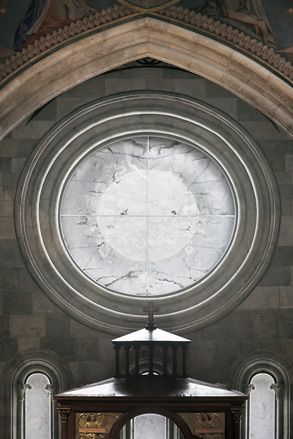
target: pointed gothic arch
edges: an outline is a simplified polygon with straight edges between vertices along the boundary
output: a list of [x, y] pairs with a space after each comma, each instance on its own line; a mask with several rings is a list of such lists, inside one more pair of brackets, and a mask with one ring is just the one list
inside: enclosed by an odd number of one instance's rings
[[35, 110], [56, 96], [84, 81], [112, 69], [144, 57], [153, 57], [203, 77], [223, 87], [246, 101], [283, 127], [289, 132], [293, 132], [292, 102], [293, 92], [291, 86], [262, 65], [232, 48], [204, 35], [153, 17], [141, 17], [105, 29], [74, 42], [43, 58], [18, 74], [0, 90], [0, 136], [3, 136]]

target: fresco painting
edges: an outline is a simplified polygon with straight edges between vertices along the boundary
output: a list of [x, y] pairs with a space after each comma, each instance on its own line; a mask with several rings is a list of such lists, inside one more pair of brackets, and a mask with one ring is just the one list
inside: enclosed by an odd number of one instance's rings
[[[119, 0], [25, 0], [21, 2], [14, 0], [0, 0], [0, 61], [31, 43], [34, 39], [58, 29], [75, 20], [80, 19], [95, 12], [116, 5]], [[261, 40], [266, 44], [275, 48], [292, 61], [293, 51], [293, 14], [291, 14], [293, 4], [293, 0], [243, 0], [178, 0], [176, 5], [191, 9], [226, 22]], [[162, 4], [162, 0], [158, 0], [158, 5]], [[120, 0], [125, 4], [128, 0]], [[152, 6], [157, 2], [152, 0]], [[134, 4], [138, 2], [128, 2]]]
[[85, 0], [33, 0], [30, 5], [26, 15], [20, 23], [15, 36], [14, 47], [17, 51], [27, 39], [31, 36], [35, 37], [36, 36], [49, 33], [53, 30], [65, 25], [74, 20], [78, 19], [95, 12], [95, 9], [87, 5]]
[[[237, 27], [242, 26], [246, 26], [244, 30], [247, 32], [255, 33], [257, 36], [261, 36], [264, 42], [268, 44], [275, 45], [276, 43], [276, 37], [271, 27], [263, 5], [262, 0], [241, 0], [237, 1], [233, 0], [208, 0], [197, 6], [197, 10], [205, 14], [225, 20]], [[190, 8], [194, 8], [192, 0], [183, 2]]]

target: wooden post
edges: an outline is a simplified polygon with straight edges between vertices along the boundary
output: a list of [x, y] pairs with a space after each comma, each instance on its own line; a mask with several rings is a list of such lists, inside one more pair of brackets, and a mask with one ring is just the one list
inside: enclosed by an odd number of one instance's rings
[[115, 355], [116, 369], [116, 373], [115, 371], [116, 377], [120, 377], [120, 346], [115, 345]]
[[71, 409], [70, 407], [64, 407], [60, 406], [56, 408], [58, 409], [59, 417], [61, 424], [61, 439], [70, 439], [66, 437], [68, 436], [67, 435], [68, 419]]
[[168, 346], [164, 346], [163, 349], [163, 375], [166, 376], [167, 376], [168, 372], [168, 367], [167, 369], [168, 363], [168, 351], [169, 347]]
[[174, 376], [177, 376], [177, 346], [175, 345], [172, 346], [173, 360], [173, 370], [172, 372]]
[[186, 367], [186, 358], [187, 350], [185, 345], [182, 345], [182, 377], [186, 377], [187, 376]]
[[231, 410], [233, 417], [234, 429], [234, 433], [233, 438], [236, 439], [240, 439], [240, 423], [242, 415], [242, 407], [232, 407]]
[[128, 377], [129, 375], [129, 357], [130, 345], [126, 345], [124, 346], [125, 352], [125, 376]]
[[140, 371], [139, 370], [139, 354], [140, 346], [135, 346], [135, 375], [138, 376]]

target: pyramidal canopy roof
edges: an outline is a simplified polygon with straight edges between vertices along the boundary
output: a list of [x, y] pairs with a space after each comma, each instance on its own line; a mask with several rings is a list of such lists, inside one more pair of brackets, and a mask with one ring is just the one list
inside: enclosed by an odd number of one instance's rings
[[185, 379], [167, 380], [160, 376], [154, 376], [151, 378], [148, 376], [139, 376], [139, 379], [135, 379], [131, 380], [123, 378], [118, 379], [113, 378], [79, 388], [66, 391], [61, 394], [57, 395], [58, 399], [62, 399], [81, 398], [85, 399], [90, 398], [136, 398], [145, 400], [148, 398], [194, 398], [198, 399], [215, 398], [222, 400], [227, 398], [238, 399], [246, 399], [245, 395], [239, 391], [231, 390], [217, 384], [211, 384], [199, 381], [191, 378]]
[[140, 330], [131, 333], [112, 340], [113, 343], [131, 343], [135, 342], [148, 343], [167, 343], [165, 342], [174, 343], [189, 343], [191, 340], [176, 335], [160, 329], [155, 327], [154, 329], [150, 329], [144, 328]]

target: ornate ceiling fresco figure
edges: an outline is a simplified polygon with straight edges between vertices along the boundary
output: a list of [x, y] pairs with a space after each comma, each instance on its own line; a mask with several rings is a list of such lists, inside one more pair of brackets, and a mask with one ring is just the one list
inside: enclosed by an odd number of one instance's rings
[[190, 1], [190, 8], [208, 16], [218, 17], [223, 19], [227, 19], [232, 22], [237, 28], [237, 23], [251, 26], [251, 31], [263, 39], [265, 43], [272, 45], [276, 45], [276, 37], [269, 22], [262, 0], [202, 0], [200, 3], [195, 1]]
[[18, 50], [26, 39], [28, 43], [33, 38], [41, 34], [46, 34], [57, 28], [66, 24], [73, 20], [79, 19], [94, 12], [96, 10], [86, 5], [86, 0], [32, 0], [25, 16], [20, 23], [15, 35], [15, 41], [14, 45], [16, 50]]
[[[165, 8], [176, 4], [204, 14], [208, 16], [218, 17], [229, 22], [235, 26], [243, 26], [260, 38], [267, 44], [276, 45], [277, 41], [276, 35], [270, 23], [264, 6], [262, 0], [118, 0], [118, 2], [128, 6], [136, 12], [142, 12], [146, 11], [155, 12], [159, 12]], [[97, 2], [93, 0], [32, 0], [23, 19], [19, 23], [15, 33], [14, 45], [14, 49], [18, 50], [30, 43], [37, 37], [41, 35], [45, 35], [75, 20], [80, 19], [95, 12], [95, 11], [107, 6], [112, 6], [116, 3], [115, 0], [111, 0], [107, 2]]]
[[248, 24], [252, 25], [255, 29], [256, 35], [261, 35], [266, 43], [276, 43], [276, 38], [274, 33], [271, 27], [267, 17], [261, 0], [219, 0], [219, 3], [222, 4], [223, 14], [227, 18]]

